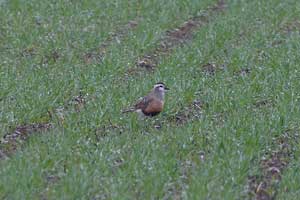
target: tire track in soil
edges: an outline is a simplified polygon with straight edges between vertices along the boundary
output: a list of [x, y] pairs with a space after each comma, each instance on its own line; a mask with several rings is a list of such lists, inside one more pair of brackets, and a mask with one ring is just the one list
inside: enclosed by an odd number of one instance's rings
[[[167, 56], [171, 53], [173, 49], [186, 43], [192, 40], [194, 32], [201, 27], [208, 24], [210, 21], [212, 16], [224, 11], [227, 6], [224, 0], [219, 0], [216, 4], [210, 7], [206, 10], [204, 15], [202, 15], [190, 18], [179, 27], [172, 30], [166, 31], [166, 35], [160, 40], [158, 45], [152, 52], [148, 53], [140, 58], [136, 62], [136, 66], [128, 70], [125, 75], [127, 76], [132, 76], [137, 75], [141, 72], [146, 71], [150, 72], [154, 71], [157, 66], [159, 59], [163, 56]], [[175, 122], [176, 126], [181, 126], [192, 120], [195, 120], [200, 118], [203, 112], [203, 108], [207, 106], [202, 100], [196, 99], [187, 106], [183, 108], [181, 112], [161, 123], [153, 125], [155, 128], [160, 129], [164, 123]], [[191, 168], [193, 168], [195, 164], [194, 162], [187, 159], [188, 160], [183, 160], [179, 170], [181, 174], [180, 179], [174, 182], [169, 184], [166, 189], [163, 199], [181, 199], [183, 194], [184, 190], [186, 190], [184, 183], [188, 182], [188, 180]], [[107, 132], [106, 128], [110, 130], [118, 129], [121, 133], [124, 128], [113, 124], [109, 121], [110, 126], [99, 128], [102, 130], [100, 136], [106, 136], [103, 133]], [[200, 162], [204, 161], [205, 157], [205, 152], [200, 152], [199, 156]]]
[[39, 132], [43, 133], [52, 128], [53, 126], [54, 125], [49, 122], [44, 122], [46, 123], [38, 123], [26, 124], [17, 126], [13, 132], [5, 134], [1, 139], [0, 142], [0, 159], [3, 159], [11, 155], [16, 152], [19, 145], [24, 141], [31, 135], [35, 133]]
[[169, 118], [167, 120], [168, 123], [172, 122], [176, 124], [176, 126], [182, 126], [189, 122], [191, 122], [195, 120], [200, 119], [204, 111], [204, 110], [208, 105], [201, 100], [199, 99], [197, 99], [193, 101], [193, 102], [186, 106], [179, 110], [182, 110], [174, 115], [176, 116], [172, 116]]
[[[136, 66], [129, 69], [127, 71], [125, 74], [126, 77], [138, 75], [140, 73], [146, 70], [146, 72], [150, 72], [154, 71], [157, 66], [159, 59], [163, 56], [167, 56], [171, 53], [173, 49], [186, 43], [192, 40], [194, 32], [203, 26], [207, 25], [210, 21], [212, 17], [222, 12], [224, 12], [227, 7], [225, 0], [219, 0], [213, 5], [206, 9], [203, 14], [191, 18], [178, 27], [170, 30], [167, 30], [165, 35], [159, 42], [157, 46], [154, 50], [138, 58], [136, 62]], [[182, 111], [174, 116], [167, 119], [167, 122], [174, 122], [178, 125], [183, 125], [189, 121], [201, 117], [202, 112], [205, 105], [201, 100], [196, 99], [186, 107], [183, 107]], [[159, 129], [163, 124], [156, 124], [155, 127]], [[214, 73], [217, 67], [214, 66], [213, 73]], [[110, 128], [113, 126], [107, 126]], [[210, 64], [206, 64], [210, 66]], [[203, 70], [206, 71], [206, 69]]]
[[[278, 34], [283, 36], [288, 37], [293, 33], [300, 33], [300, 19], [295, 18], [290, 20], [285, 23], [282, 24], [277, 31]], [[277, 39], [270, 44], [271, 47], [276, 47], [283, 44], [285, 41], [281, 39]]]
[[[276, 199], [277, 191], [284, 169], [286, 169], [293, 158], [295, 149], [300, 140], [299, 137], [299, 129], [296, 134], [293, 129], [287, 129], [282, 135], [274, 139], [274, 143], [275, 149], [268, 151], [260, 161], [260, 167], [261, 175], [256, 175], [248, 176], [248, 180], [246, 188], [247, 198], [259, 200], [271, 200]], [[209, 105], [197, 99], [187, 106], [183, 108], [181, 112], [175, 115], [176, 116], [167, 120], [175, 121], [176, 125], [180, 126], [192, 121], [200, 118], [204, 108]], [[279, 27], [278, 32], [287, 35], [291, 34], [293, 32], [300, 32], [300, 20], [294, 20], [293, 21], [283, 25], [282, 27]], [[216, 71], [224, 69], [223, 68], [214, 64], [208, 63], [203, 66], [203, 72], [209, 75], [215, 75]], [[266, 106], [273, 106], [274, 102], [269, 99], [264, 99], [255, 101], [253, 104], [254, 109], [259, 109]], [[179, 189], [181, 188], [176, 185], [169, 188], [168, 193], [168, 199], [170, 195], [180, 200], [180, 191], [185, 188]], [[251, 73], [251, 69], [247, 68], [244, 68], [235, 72], [233, 76], [246, 76]], [[220, 113], [215, 116], [216, 121], [223, 117], [225, 113]], [[204, 161], [204, 159], [200, 159], [207, 153], [202, 152], [199, 160]], [[278, 45], [284, 42], [280, 41], [274, 45]], [[239, 38], [237, 40], [232, 42], [238, 42]], [[189, 164], [192, 166], [193, 162]], [[156, 126], [160, 128], [160, 125]], [[191, 161], [184, 161], [189, 162]]]
[[[196, 30], [203, 26], [208, 24], [212, 17], [226, 10], [227, 5], [225, 0], [219, 0], [213, 5], [207, 8], [202, 15], [193, 17], [188, 20], [178, 27], [166, 31], [166, 35], [160, 40], [157, 46], [154, 50], [142, 56], [135, 62], [137, 66], [128, 69], [124, 76], [126, 77], [138, 75], [145, 70], [149, 72], [153, 71], [157, 66], [157, 64], [162, 56], [168, 56], [174, 48], [184, 44], [193, 39], [193, 35]], [[174, 116], [167, 119], [164, 123], [174, 121], [181, 125], [185, 124], [187, 122], [192, 118], [198, 118], [202, 114], [202, 110], [204, 103], [200, 100], [194, 100], [192, 103], [182, 109], [183, 111], [179, 113]], [[105, 126], [104, 125], [95, 129], [95, 136], [96, 140], [100, 140], [100, 138], [105, 136], [112, 130], [120, 129], [120, 135], [125, 128], [113, 123], [109, 119]], [[160, 129], [163, 124], [155, 124], [154, 127]], [[127, 78], [119, 80], [123, 83]]]
[[[224, 11], [227, 7], [226, 0], [218, 0], [214, 5], [210, 6], [204, 11], [202, 15], [193, 17], [188, 20], [178, 27], [166, 31], [166, 35], [160, 40], [157, 46], [154, 50], [138, 58], [136, 62], [136, 66], [131, 68], [126, 71], [125, 75], [125, 79], [121, 78], [120, 83], [124, 82], [130, 76], [134, 76], [138, 75], [145, 70], [149, 72], [154, 71], [157, 66], [157, 64], [162, 56], [167, 56], [171, 53], [173, 49], [190, 41], [193, 39], [193, 35], [196, 30], [209, 23], [212, 17]], [[189, 120], [189, 118], [197, 116], [198, 117], [202, 113], [201, 109], [204, 105], [202, 101], [198, 100], [194, 100], [191, 104], [181, 110], [184, 110], [178, 114], [174, 119], [169, 117], [168, 121], [176, 121], [182, 125]], [[120, 129], [121, 131], [125, 128], [114, 124], [109, 120], [108, 125], [104, 125], [101, 127], [96, 128], [95, 133], [96, 138], [104, 136], [111, 130]], [[155, 126], [157, 129], [161, 128], [161, 124], [156, 124]]]
[[[173, 118], [167, 119], [174, 122], [178, 125], [183, 125], [186, 123], [200, 118], [204, 108], [208, 106], [207, 102], [203, 102], [198, 98], [191, 103], [185, 107], [181, 109], [182, 111], [176, 114]], [[300, 33], [300, 20], [294, 19], [282, 25], [278, 28], [277, 32], [289, 36], [292, 32], [296, 32]], [[218, 71], [222, 71], [226, 68], [226, 64], [220, 65], [213, 63], [207, 63], [201, 66], [203, 72], [207, 75], [211, 76], [215, 75]], [[274, 102], [270, 99], [258, 99], [253, 104], [256, 109], [267, 106], [273, 106]], [[249, 68], [243, 68], [239, 70], [234, 72], [233, 76], [237, 77], [240, 76], [244, 77], [249, 75], [253, 69]], [[238, 43], [242, 38], [249, 36], [250, 32], [245, 33], [242, 31], [236, 39], [232, 41], [232, 44]], [[216, 119], [218, 119], [224, 115], [224, 113], [216, 113]], [[276, 42], [270, 45], [279, 45], [283, 43], [283, 41], [274, 41]], [[266, 41], [265, 45], [269, 45], [267, 42], [273, 38], [269, 37]]]
[[36, 122], [25, 124], [15, 126], [17, 127], [13, 131], [5, 134], [0, 140], [0, 160], [4, 158], [8, 157], [12, 155], [17, 151], [18, 147], [24, 142], [32, 135], [38, 133], [45, 133], [51, 129], [55, 127], [55, 124], [63, 125], [64, 121], [64, 113], [68, 110], [72, 109], [78, 113], [83, 109], [86, 102], [87, 96], [80, 91], [78, 96], [72, 97], [64, 106], [56, 108], [52, 110], [48, 110], [47, 115], [47, 121], [43, 122]]
[[162, 56], [167, 56], [171, 53], [173, 49], [188, 42], [192, 40], [194, 32], [201, 27], [208, 24], [212, 17], [224, 11], [227, 5], [224, 0], [218, 0], [217, 3], [206, 9], [203, 14], [191, 18], [186, 21], [181, 25], [175, 29], [167, 30], [165, 35], [158, 41], [158, 45], [151, 51], [142, 56], [135, 61], [136, 66], [131, 68], [126, 71], [125, 75], [126, 77], [130, 76], [137, 75], [145, 69], [150, 72], [154, 70], [157, 66], [159, 61]]
[[[76, 112], [80, 112], [86, 102], [86, 95], [79, 91], [79, 95], [73, 97], [68, 100], [63, 107], [58, 107], [44, 114], [45, 116], [49, 116], [47, 122], [36, 122], [25, 124], [17, 125], [15, 129], [10, 132], [5, 134], [0, 140], [0, 160], [10, 156], [14, 154], [17, 150], [18, 146], [23, 142], [29, 137], [34, 134], [39, 132], [44, 133], [53, 128], [55, 124], [51, 122], [55, 117], [62, 124], [64, 120], [64, 112], [72, 106]], [[83, 59], [87, 65], [88, 64], [97, 58], [103, 57], [105, 53], [107, 48], [115, 41], [119, 41], [125, 38], [129, 34], [130, 30], [134, 29], [138, 24], [138, 20], [130, 20], [126, 25], [121, 26], [104, 41], [97, 49], [87, 53], [83, 54]], [[53, 59], [54, 63], [60, 56], [57, 51], [52, 51], [51, 55], [47, 55], [43, 57], [48, 58], [45, 60]], [[23, 56], [34, 55], [34, 49], [29, 50], [25, 49], [21, 54]], [[42, 58], [41, 63], [44, 62]]]
[[[87, 100], [88, 99], [86, 94], [84, 94], [80, 91], [78, 96], [73, 97], [65, 103], [65, 105], [61, 107], [58, 107], [52, 110], [48, 110], [49, 119], [47, 122], [39, 123], [34, 123], [19, 125], [11, 132], [4, 135], [0, 140], [0, 160], [5, 159], [13, 155], [24, 142], [32, 135], [38, 133], [45, 133], [54, 127], [54, 123], [50, 122], [55, 118], [58, 124], [62, 125], [64, 121], [64, 116], [66, 111], [72, 107], [76, 112], [80, 112]], [[125, 25], [120, 27], [105, 40], [98, 48], [83, 54], [82, 58], [85, 63], [89, 64], [95, 61], [101, 61], [109, 46], [115, 41], [119, 42], [125, 38], [128, 33], [138, 25], [138, 20], [131, 20]], [[40, 195], [41, 199], [47, 199], [46, 191], [54, 184], [60, 181], [60, 176], [52, 173], [50, 173], [45, 175], [45, 181], [46, 185], [44, 191], [41, 191]], [[55, 50], [55, 57], [54, 61], [56, 61], [60, 56]], [[51, 57], [45, 55], [47, 63]], [[41, 64], [45, 61], [42, 59]], [[30, 50], [30, 56], [32, 53]]]
[[[225, 10], [226, 7], [225, 0], [219, 0], [216, 4], [206, 10], [205, 14], [191, 18], [184, 23], [178, 28], [171, 30], [166, 31], [166, 36], [160, 40], [159, 45], [151, 52], [136, 61], [136, 68], [128, 69], [128, 74], [134, 74], [144, 68], [151, 71], [156, 67], [156, 64], [161, 56], [166, 56], [175, 48], [193, 39], [193, 34], [195, 30], [209, 23], [211, 17]], [[0, 159], [2, 159], [12, 155], [16, 152], [19, 145], [20, 141], [25, 141], [29, 136], [39, 132], [46, 132], [55, 126], [50, 121], [42, 123], [35, 123], [20, 125], [17, 126], [14, 131], [6, 134], [0, 141]], [[88, 64], [99, 58], [101, 59], [105, 53], [109, 45], [115, 41], [122, 39], [129, 33], [130, 29], [137, 27], [137, 21], [131, 21], [122, 28], [117, 30], [117, 32], [109, 36], [98, 48], [84, 54], [82, 57], [85, 63]], [[76, 101], [77, 97], [73, 97], [71, 101], [79, 102], [80, 108], [83, 101]], [[106, 127], [115, 129], [116, 127], [121, 128], [116, 125], [111, 125], [111, 121], [110, 124]], [[53, 116], [53, 113], [48, 113], [50, 120]], [[103, 129], [101, 126], [98, 130]]]
[[98, 48], [90, 50], [90, 51], [85, 53], [82, 57], [85, 63], [88, 64], [96, 60], [100, 60], [101, 61], [104, 56], [106, 52], [108, 47], [116, 41], [118, 43], [124, 39], [130, 32], [132, 30], [138, 26], [139, 21], [137, 20], [139, 18], [137, 18], [133, 20], [131, 20], [126, 24], [117, 28], [115, 32], [111, 34], [100, 44]]
[[[292, 128], [284, 131], [281, 135], [274, 139], [273, 146], [274, 146], [273, 150], [268, 150], [259, 162], [259, 169], [260, 173], [255, 175], [249, 175], [246, 187], [246, 192], [249, 199], [262, 200], [272, 200], [276, 198], [278, 191], [278, 187], [282, 178], [281, 178], [285, 169], [289, 166], [289, 164], [294, 158], [294, 153], [300, 140], [299, 136], [300, 132], [300, 128]], [[300, 32], [300, 21], [297, 19], [293, 19], [283, 24], [278, 28], [277, 33], [288, 36], [293, 32]], [[259, 108], [262, 106], [271, 105], [274, 103], [270, 100], [263, 100], [254, 104], [255, 107]], [[285, 42], [281, 40], [276, 40], [271, 43], [272, 47], [280, 45]]]
[[274, 138], [274, 142], [273, 144], [275, 148], [272, 150], [268, 150], [262, 158], [259, 163], [259, 168], [261, 173], [258, 175], [254, 175], [248, 176], [248, 180], [246, 188], [246, 192], [250, 199], [263, 200], [269, 200], [276, 199], [277, 191], [284, 171], [288, 166], [290, 162], [294, 159], [294, 152], [297, 147], [299, 143], [299, 130], [291, 129], [287, 129], [283, 134], [276, 138]]

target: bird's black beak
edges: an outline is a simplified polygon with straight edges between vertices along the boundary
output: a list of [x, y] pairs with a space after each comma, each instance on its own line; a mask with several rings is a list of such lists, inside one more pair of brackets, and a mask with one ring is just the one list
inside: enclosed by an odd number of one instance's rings
[[171, 90], [167, 87], [163, 88], [166, 90]]

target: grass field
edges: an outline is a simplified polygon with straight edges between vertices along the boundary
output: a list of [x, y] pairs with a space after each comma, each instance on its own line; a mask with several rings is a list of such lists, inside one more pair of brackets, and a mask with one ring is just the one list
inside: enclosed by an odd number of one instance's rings
[[[85, 1], [39, 1], [5, 0], [0, 3], [0, 199], [298, 199], [300, 194], [300, 160], [299, 141], [300, 123], [300, 2], [296, 0], [249, 1], [245, 0], [183, 0], [149, 1], [143, 0], [121, 1], [95, 0]], [[156, 117], [140, 121], [134, 113], [122, 114], [121, 110], [129, 106], [141, 96], [145, 95], [157, 81], [163, 81], [171, 90], [167, 93], [164, 112]], [[148, 67], [138, 64], [145, 59], [152, 64]]]

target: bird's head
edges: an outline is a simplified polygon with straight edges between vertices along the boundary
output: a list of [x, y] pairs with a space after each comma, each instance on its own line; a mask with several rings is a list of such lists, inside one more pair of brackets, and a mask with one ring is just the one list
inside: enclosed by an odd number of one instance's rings
[[170, 89], [167, 87], [166, 86], [164, 83], [160, 82], [159, 82], [155, 84], [153, 89], [154, 93], [163, 97], [166, 91]]

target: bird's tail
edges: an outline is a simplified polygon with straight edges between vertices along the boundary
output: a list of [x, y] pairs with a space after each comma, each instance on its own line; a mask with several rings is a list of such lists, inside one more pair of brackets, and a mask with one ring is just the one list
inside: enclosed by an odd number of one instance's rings
[[129, 109], [122, 110], [122, 113], [134, 112], [136, 110], [133, 108], [127, 108]]

